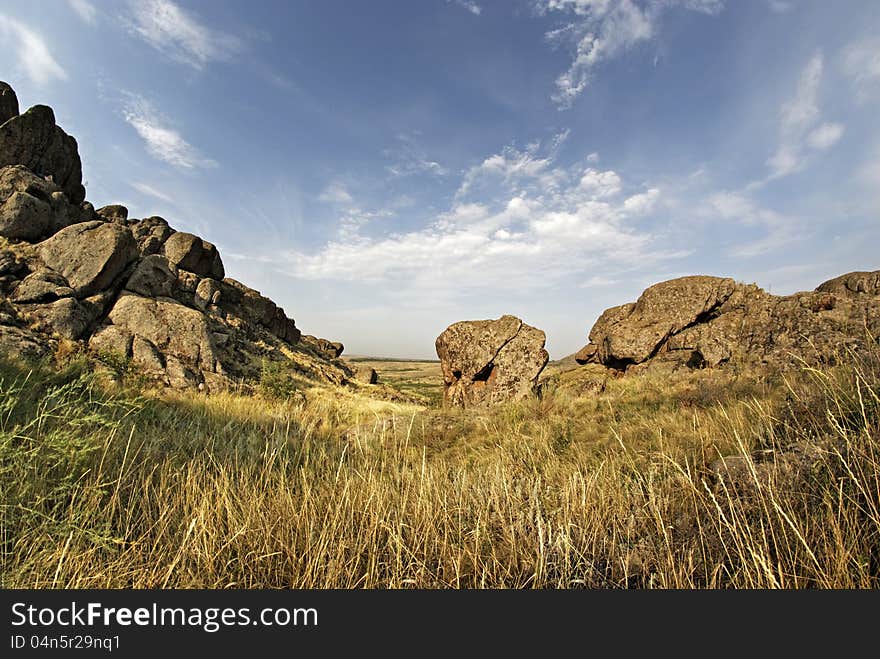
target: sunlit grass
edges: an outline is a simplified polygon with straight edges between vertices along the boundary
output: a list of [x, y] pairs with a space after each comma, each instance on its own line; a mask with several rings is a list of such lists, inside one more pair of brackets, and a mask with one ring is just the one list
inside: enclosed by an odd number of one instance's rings
[[[60, 375], [7, 364], [0, 369], [0, 483], [3, 587], [416, 588], [459, 587], [518, 588], [576, 587], [877, 588], [880, 584], [880, 359], [847, 355], [837, 366], [762, 379], [721, 371], [611, 379], [601, 393], [582, 392], [578, 371], [565, 372], [540, 398], [478, 412], [447, 411], [377, 400], [345, 389], [314, 387], [288, 399], [238, 393], [206, 395], [107, 387], [81, 367]], [[745, 476], [736, 482], [716, 479], [709, 466], [722, 456], [738, 456]], [[792, 445], [811, 456], [802, 467], [791, 467]]]

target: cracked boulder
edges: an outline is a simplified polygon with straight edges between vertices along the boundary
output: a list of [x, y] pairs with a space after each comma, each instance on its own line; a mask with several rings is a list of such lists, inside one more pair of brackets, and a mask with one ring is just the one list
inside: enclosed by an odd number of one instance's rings
[[788, 296], [775, 296], [754, 285], [740, 284], [731, 279], [711, 277], [683, 277], [648, 287], [637, 302], [606, 309], [590, 331], [589, 344], [576, 353], [575, 358], [581, 364], [596, 363], [622, 371], [662, 368], [666, 369], [714, 367], [729, 362], [781, 366], [803, 360], [811, 362], [833, 362], [843, 350], [864, 346], [880, 329], [880, 273], [861, 272], [844, 275], [819, 286], [816, 291], [796, 293]]
[[435, 345], [441, 364], [444, 381], [444, 404], [459, 407], [475, 407], [492, 405], [525, 398], [534, 393], [538, 379], [550, 356], [544, 348], [545, 336], [544, 332], [526, 324], [517, 317], [506, 315], [496, 320], [462, 321], [449, 326], [437, 339]]

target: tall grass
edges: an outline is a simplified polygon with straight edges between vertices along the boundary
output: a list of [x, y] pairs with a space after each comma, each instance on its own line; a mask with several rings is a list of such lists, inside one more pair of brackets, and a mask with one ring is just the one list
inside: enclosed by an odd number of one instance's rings
[[[64, 377], [5, 365], [0, 372], [0, 478], [3, 587], [411, 588], [556, 588], [589, 587], [725, 588], [877, 588], [880, 584], [880, 363], [876, 354], [849, 355], [835, 366], [820, 370], [808, 368], [762, 383], [743, 375], [708, 372], [673, 379], [651, 376], [612, 380], [600, 395], [561, 385], [536, 399], [477, 413], [443, 411], [377, 401], [340, 390], [315, 388], [292, 400], [237, 394], [205, 395], [106, 391], [92, 375], [79, 372]], [[722, 456], [739, 469], [736, 476], [717, 465]]]

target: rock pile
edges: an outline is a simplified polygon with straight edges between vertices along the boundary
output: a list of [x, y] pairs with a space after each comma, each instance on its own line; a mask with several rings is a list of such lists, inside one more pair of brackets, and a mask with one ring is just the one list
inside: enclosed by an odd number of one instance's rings
[[276, 303], [240, 282], [226, 277], [220, 254], [214, 245], [189, 233], [175, 231], [163, 218], [130, 219], [126, 207], [116, 204], [97, 209], [86, 201], [76, 141], [56, 125], [52, 109], [38, 105], [19, 115], [17, 97], [9, 86], [0, 82], [0, 348], [4, 355], [40, 356], [49, 353], [61, 339], [78, 342], [96, 355], [131, 361], [143, 373], [171, 386], [221, 388], [235, 380], [259, 377], [264, 360], [286, 361], [302, 375], [341, 385], [355, 379], [355, 372], [339, 359], [343, 345], [310, 336], [303, 337], [293, 320]]

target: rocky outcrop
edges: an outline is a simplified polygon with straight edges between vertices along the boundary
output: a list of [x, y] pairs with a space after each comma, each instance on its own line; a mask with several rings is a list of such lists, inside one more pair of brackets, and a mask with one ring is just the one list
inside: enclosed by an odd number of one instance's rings
[[0, 81], [0, 126], [8, 120], [19, 115], [19, 107], [17, 97], [13, 89], [7, 83]]
[[862, 345], [869, 335], [876, 337], [880, 328], [880, 272], [859, 272], [842, 276], [820, 285], [815, 291], [785, 296], [770, 295], [755, 285], [740, 284], [731, 279], [712, 277], [685, 277], [660, 283], [646, 289], [638, 301], [606, 310], [590, 330], [589, 343], [575, 355], [579, 364], [598, 363], [614, 369], [627, 371], [658, 367], [676, 369], [682, 367], [699, 368], [727, 363], [783, 365], [803, 359], [809, 361], [830, 361], [843, 348]]
[[181, 232], [177, 232], [169, 236], [164, 242], [163, 253], [171, 264], [181, 270], [185, 270], [200, 276], [215, 279], [223, 279], [225, 275], [224, 268], [218, 252], [214, 245], [192, 234]]
[[13, 165], [0, 168], [0, 236], [17, 240], [37, 241], [52, 235], [60, 229], [72, 224], [89, 220], [94, 217], [89, 208], [71, 205], [59, 187], [50, 181], [40, 177], [21, 165]]
[[61, 188], [71, 203], [77, 206], [85, 200], [85, 190], [82, 184], [82, 171], [76, 140], [56, 125], [54, 113], [50, 107], [38, 105], [29, 109], [25, 113], [9, 119], [0, 126], [0, 166], [20, 164], [24, 166], [36, 175], [50, 179]]
[[310, 335], [303, 335], [301, 338], [302, 343], [308, 347], [314, 352], [328, 359], [336, 359], [340, 357], [344, 350], [344, 345], [339, 342], [333, 342], [326, 339], [320, 338]]
[[170, 386], [214, 389], [260, 377], [265, 362], [285, 362], [296, 376], [337, 384], [375, 381], [375, 374], [359, 374], [337, 359], [343, 346], [320, 338], [304, 342], [294, 320], [270, 299], [234, 279], [228, 278], [216, 246], [192, 234], [175, 231], [164, 218], [130, 219], [127, 207], [116, 203], [97, 209], [84, 200], [76, 142], [55, 125], [52, 110], [40, 105], [19, 116], [13, 91], [0, 83], [0, 117], [10, 115], [0, 128], [0, 348], [5, 356], [41, 357], [52, 353], [62, 339], [77, 342], [98, 360], [110, 365], [131, 364], [141, 374]]
[[109, 289], [138, 254], [135, 241], [130, 231], [118, 225], [97, 221], [76, 224], [61, 230], [37, 246], [39, 255], [48, 268], [64, 275], [77, 298], [84, 298], [103, 290]]
[[496, 320], [462, 321], [449, 326], [437, 339], [435, 345], [441, 364], [444, 381], [444, 404], [461, 407], [471, 407], [489, 405], [525, 398], [534, 392], [538, 378], [550, 358], [544, 348], [545, 336], [544, 332], [526, 324], [517, 317], [506, 315]]

